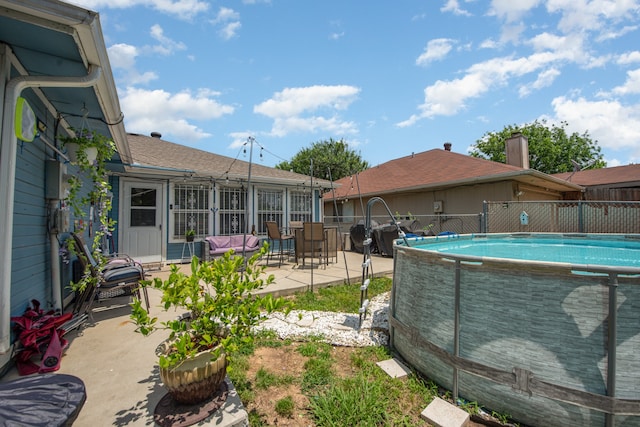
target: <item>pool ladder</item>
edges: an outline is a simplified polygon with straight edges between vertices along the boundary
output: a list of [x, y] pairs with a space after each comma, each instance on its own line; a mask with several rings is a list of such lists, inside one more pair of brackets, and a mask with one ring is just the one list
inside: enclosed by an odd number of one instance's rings
[[360, 290], [361, 294], [360, 297], [359, 320], [358, 329], [360, 329], [362, 322], [366, 319], [367, 311], [369, 305], [368, 292], [368, 288], [373, 277], [373, 272], [371, 264], [371, 245], [373, 241], [371, 234], [371, 207], [378, 202], [382, 203], [389, 215], [398, 232], [398, 237], [404, 239], [406, 245], [408, 246], [405, 233], [401, 229], [399, 224], [383, 199], [379, 197], [374, 197], [369, 200], [367, 204], [365, 224], [365, 237], [363, 243], [363, 252], [362, 275]]

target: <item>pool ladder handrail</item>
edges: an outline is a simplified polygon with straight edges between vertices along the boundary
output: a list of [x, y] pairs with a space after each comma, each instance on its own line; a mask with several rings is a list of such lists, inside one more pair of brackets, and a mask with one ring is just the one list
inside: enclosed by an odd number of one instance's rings
[[409, 246], [405, 233], [401, 229], [399, 224], [386, 203], [381, 197], [373, 197], [368, 201], [367, 205], [365, 221], [365, 237], [363, 243], [363, 250], [362, 277], [360, 289], [361, 293], [360, 299], [359, 320], [358, 329], [360, 329], [362, 322], [366, 319], [367, 309], [369, 304], [368, 293], [368, 288], [371, 282], [373, 275], [373, 271], [371, 265], [371, 247], [372, 240], [371, 233], [372, 229], [371, 224], [371, 207], [376, 203], [380, 202], [389, 214], [392, 223], [397, 229], [399, 238], [402, 238], [407, 246]]

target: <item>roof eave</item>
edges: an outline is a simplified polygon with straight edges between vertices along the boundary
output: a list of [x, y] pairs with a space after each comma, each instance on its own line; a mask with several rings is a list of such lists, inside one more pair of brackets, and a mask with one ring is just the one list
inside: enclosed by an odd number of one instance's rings
[[1, 3], [10, 4], [11, 9], [21, 14], [21, 19], [34, 24], [68, 32], [68, 27], [74, 31], [72, 35], [76, 41], [77, 47], [87, 69], [92, 65], [99, 66], [102, 71], [94, 89], [110, 132], [121, 158], [125, 161], [130, 161], [131, 155], [123, 122], [123, 116], [119, 103], [116, 86], [113, 77], [103, 36], [98, 13], [66, 3], [36, 0], [5, 0]]

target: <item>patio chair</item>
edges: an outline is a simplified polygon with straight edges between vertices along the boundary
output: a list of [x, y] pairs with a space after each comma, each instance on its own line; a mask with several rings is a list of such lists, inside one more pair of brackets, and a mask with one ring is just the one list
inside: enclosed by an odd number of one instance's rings
[[287, 254], [290, 255], [291, 251], [291, 244], [294, 239], [293, 235], [286, 234], [282, 234], [276, 222], [272, 221], [266, 221], [267, 230], [270, 249], [267, 259], [267, 264], [274, 252], [275, 246], [274, 246], [276, 241], [278, 242], [279, 258], [279, 267], [281, 266], [284, 255], [284, 247], [286, 242], [287, 248]]
[[328, 266], [328, 258], [326, 254], [326, 236], [323, 222], [304, 222], [302, 231], [303, 237], [303, 248], [302, 252], [303, 262], [303, 266], [305, 266], [306, 257], [319, 258], [320, 264], [324, 256]]
[[[145, 279], [144, 267], [127, 255], [121, 254], [108, 254], [106, 263], [101, 269], [82, 237], [75, 233], [71, 233], [75, 243], [79, 259], [84, 271], [88, 268], [91, 275], [97, 278], [97, 286], [87, 288], [77, 296], [73, 311], [74, 315], [85, 313], [90, 317], [93, 303], [96, 299], [101, 300], [127, 294], [135, 294], [141, 300], [140, 281]], [[142, 287], [146, 307], [149, 311], [149, 301], [146, 287]]]

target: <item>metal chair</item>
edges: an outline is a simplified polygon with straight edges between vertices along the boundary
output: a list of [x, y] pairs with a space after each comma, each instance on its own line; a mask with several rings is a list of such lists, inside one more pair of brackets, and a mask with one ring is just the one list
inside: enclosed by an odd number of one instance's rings
[[326, 240], [324, 226], [324, 222], [303, 222], [303, 240], [304, 248], [302, 252], [303, 258], [303, 266], [305, 266], [306, 257], [316, 258], [316, 254], [321, 264], [323, 256], [325, 257], [327, 265], [328, 263], [328, 258], [326, 255]]
[[267, 227], [268, 239], [270, 243], [270, 250], [268, 254], [267, 260], [267, 264], [268, 263], [275, 249], [275, 242], [278, 241], [279, 259], [279, 266], [281, 266], [284, 255], [284, 250], [285, 242], [287, 245], [287, 254], [289, 255], [291, 252], [291, 243], [294, 239], [293, 235], [286, 234], [282, 234], [276, 222], [272, 221], [266, 221], [265, 223]]
[[[77, 295], [73, 311], [74, 315], [86, 314], [91, 317], [92, 306], [94, 301], [119, 296], [129, 293], [134, 294], [141, 299], [140, 288], [140, 282], [145, 279], [144, 267], [127, 255], [119, 254], [108, 255], [106, 264], [101, 267], [94, 258], [90, 250], [82, 237], [75, 233], [71, 233], [74, 240], [79, 260], [84, 270], [88, 270], [91, 275], [97, 278], [97, 286], [87, 287], [84, 291]], [[146, 287], [142, 287], [147, 311], [149, 310], [149, 300]]]

